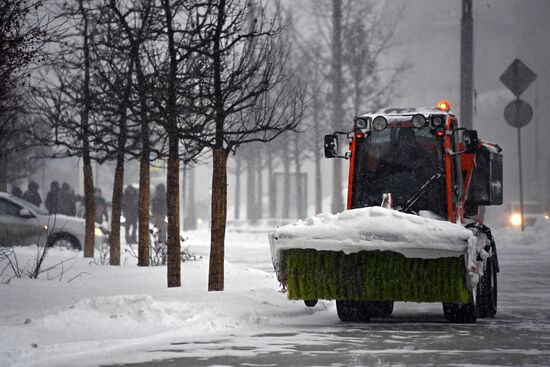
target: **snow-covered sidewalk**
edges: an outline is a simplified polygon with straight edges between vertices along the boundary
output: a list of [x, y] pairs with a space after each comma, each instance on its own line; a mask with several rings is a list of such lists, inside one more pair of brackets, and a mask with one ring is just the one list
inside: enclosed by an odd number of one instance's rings
[[[134, 258], [126, 256], [125, 265], [118, 267], [90, 264], [90, 259], [82, 259], [81, 254], [69, 262], [72, 267], [61, 280], [32, 279], [12, 279], [10, 283], [0, 285], [0, 366], [30, 366], [95, 365], [100, 363], [143, 360], [152, 357], [131, 353], [137, 350], [149, 350], [155, 345], [182, 337], [201, 336], [234, 330], [254, 328], [262, 324], [280, 322], [284, 319], [326, 310], [324, 305], [313, 310], [304, 308], [302, 303], [287, 302], [285, 294], [280, 293], [274, 274], [243, 265], [243, 261], [261, 267], [269, 262], [269, 248], [266, 234], [228, 234], [227, 257], [239, 263], [226, 262], [225, 292], [207, 292], [208, 258], [182, 263], [182, 288], [166, 289], [166, 267], [139, 268]], [[207, 255], [209, 246], [207, 232], [198, 232], [191, 235], [191, 252]], [[75, 252], [53, 248], [48, 255], [49, 264], [72, 257]], [[18, 248], [17, 253], [23, 262], [33, 258], [33, 248]], [[69, 282], [77, 273], [82, 275]]]

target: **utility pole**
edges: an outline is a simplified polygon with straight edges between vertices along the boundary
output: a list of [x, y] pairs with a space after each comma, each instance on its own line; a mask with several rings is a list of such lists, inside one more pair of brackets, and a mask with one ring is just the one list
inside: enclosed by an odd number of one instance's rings
[[469, 129], [473, 129], [473, 42], [473, 25], [472, 6], [473, 0], [462, 0], [461, 38], [461, 46], [460, 69], [461, 80], [460, 89], [461, 93], [460, 100], [460, 113], [461, 127]]

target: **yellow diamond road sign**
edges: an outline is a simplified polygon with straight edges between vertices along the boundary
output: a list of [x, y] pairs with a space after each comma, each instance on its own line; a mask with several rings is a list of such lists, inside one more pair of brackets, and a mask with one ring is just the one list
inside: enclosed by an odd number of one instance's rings
[[500, 77], [501, 82], [518, 98], [532, 82], [536, 79], [537, 75], [526, 65], [519, 59], [515, 59]]

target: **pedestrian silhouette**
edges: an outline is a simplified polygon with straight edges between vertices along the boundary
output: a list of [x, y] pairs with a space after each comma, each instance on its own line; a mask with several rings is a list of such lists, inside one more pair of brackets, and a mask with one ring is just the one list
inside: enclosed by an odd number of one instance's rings
[[28, 187], [27, 191], [23, 194], [22, 199], [38, 207], [40, 207], [41, 203], [42, 203], [42, 199], [39, 192], [38, 193], [39, 187], [39, 186], [35, 181], [31, 180], [28, 185]]
[[48, 210], [49, 214], [56, 214], [60, 212], [58, 209], [59, 208], [59, 204], [60, 196], [59, 198], [60, 190], [59, 181], [52, 181], [50, 185], [50, 190], [47, 194], [45, 202], [46, 209]]

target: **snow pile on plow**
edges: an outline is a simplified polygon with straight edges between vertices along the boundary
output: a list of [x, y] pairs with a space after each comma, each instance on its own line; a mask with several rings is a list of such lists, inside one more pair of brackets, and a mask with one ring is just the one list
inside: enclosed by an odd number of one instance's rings
[[320, 214], [312, 218], [276, 228], [274, 232], [270, 234], [270, 243], [273, 260], [277, 260], [279, 250], [292, 249], [313, 249], [321, 251], [342, 251], [347, 254], [363, 251], [385, 250], [397, 252], [409, 258], [434, 258], [464, 255], [475, 238], [471, 231], [460, 225], [441, 220], [437, 220], [379, 207], [368, 207], [348, 210], [338, 214]]
[[468, 295], [466, 285], [465, 270], [474, 268], [477, 255], [476, 239], [471, 231], [457, 224], [404, 213], [380, 207], [369, 207], [349, 210], [336, 215], [324, 214], [278, 228], [269, 235], [273, 264], [279, 280], [288, 290], [290, 299], [363, 299], [376, 300], [389, 299], [420, 302], [455, 301], [466, 302]]

